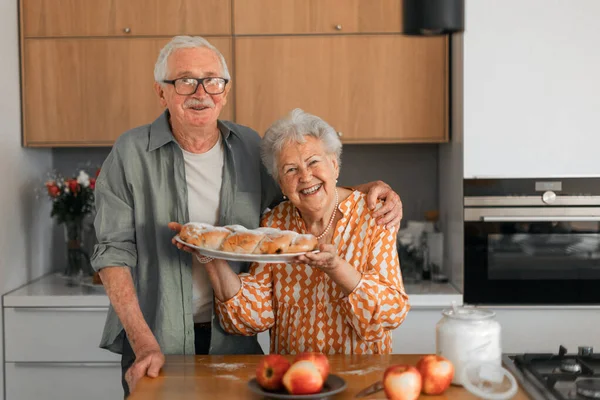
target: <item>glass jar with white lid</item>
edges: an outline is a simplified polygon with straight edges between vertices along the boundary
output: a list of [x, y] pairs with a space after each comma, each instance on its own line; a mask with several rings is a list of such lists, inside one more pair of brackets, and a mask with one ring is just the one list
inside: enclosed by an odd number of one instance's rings
[[453, 305], [452, 308], [443, 310], [443, 316], [436, 326], [436, 342], [437, 354], [446, 358], [452, 362], [455, 372], [452, 384], [463, 385], [463, 378], [465, 367], [469, 364], [477, 363], [496, 364], [501, 367], [501, 331], [500, 324], [496, 321], [494, 312], [490, 310], [468, 306], [458, 307]]

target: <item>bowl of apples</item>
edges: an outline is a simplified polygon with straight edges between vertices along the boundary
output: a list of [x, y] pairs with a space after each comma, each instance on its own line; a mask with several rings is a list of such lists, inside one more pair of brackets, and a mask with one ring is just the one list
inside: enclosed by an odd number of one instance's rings
[[342, 377], [330, 373], [329, 360], [325, 354], [313, 352], [299, 353], [291, 362], [286, 357], [276, 354], [272, 354], [262, 357], [256, 368], [256, 377], [249, 381], [248, 386], [250, 390], [266, 398], [277, 399], [312, 399], [322, 399], [343, 391], [348, 386]]

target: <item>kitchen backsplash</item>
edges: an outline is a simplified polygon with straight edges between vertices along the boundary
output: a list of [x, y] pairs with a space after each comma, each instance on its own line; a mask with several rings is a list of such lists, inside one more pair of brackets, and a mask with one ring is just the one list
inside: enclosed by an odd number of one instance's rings
[[[400, 194], [403, 202], [404, 223], [412, 219], [422, 219], [424, 211], [438, 208], [438, 144], [419, 144], [417, 145], [345, 145], [343, 149], [341, 173], [338, 184], [345, 186], [377, 180], [381, 180], [391, 185], [394, 190]], [[57, 148], [52, 150], [53, 168], [64, 174], [73, 174], [79, 166], [89, 165], [93, 168], [102, 164], [111, 148]], [[53, 248], [57, 249], [53, 255], [53, 261], [59, 271], [64, 264], [66, 259], [65, 252], [60, 250], [64, 248], [64, 233], [62, 227], [54, 228]], [[95, 239], [92, 228], [89, 233], [86, 247], [91, 251], [92, 243]]]

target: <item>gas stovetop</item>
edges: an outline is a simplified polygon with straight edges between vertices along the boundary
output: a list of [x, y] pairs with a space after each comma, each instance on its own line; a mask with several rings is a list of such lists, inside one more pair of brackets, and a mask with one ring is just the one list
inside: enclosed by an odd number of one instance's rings
[[537, 398], [557, 400], [569, 400], [574, 399], [579, 400], [600, 399], [600, 354], [594, 354], [591, 346], [579, 346], [577, 354], [568, 354], [566, 347], [560, 346], [558, 354], [527, 354], [520, 354], [505, 356], [504, 362], [508, 369], [515, 374], [532, 397]]

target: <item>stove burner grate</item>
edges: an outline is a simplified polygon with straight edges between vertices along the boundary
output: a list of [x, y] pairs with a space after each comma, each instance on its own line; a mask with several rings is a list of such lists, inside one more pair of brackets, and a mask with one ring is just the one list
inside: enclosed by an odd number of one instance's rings
[[600, 378], [593, 378], [589, 379], [585, 379], [577, 380], [575, 384], [576, 384], [576, 390], [577, 394], [583, 396], [587, 398], [596, 399], [600, 399]]
[[575, 373], [573, 374], [579, 373], [583, 370], [581, 366], [576, 360], [572, 359], [566, 359], [561, 362], [560, 366], [560, 370], [564, 372], [571, 373]]

